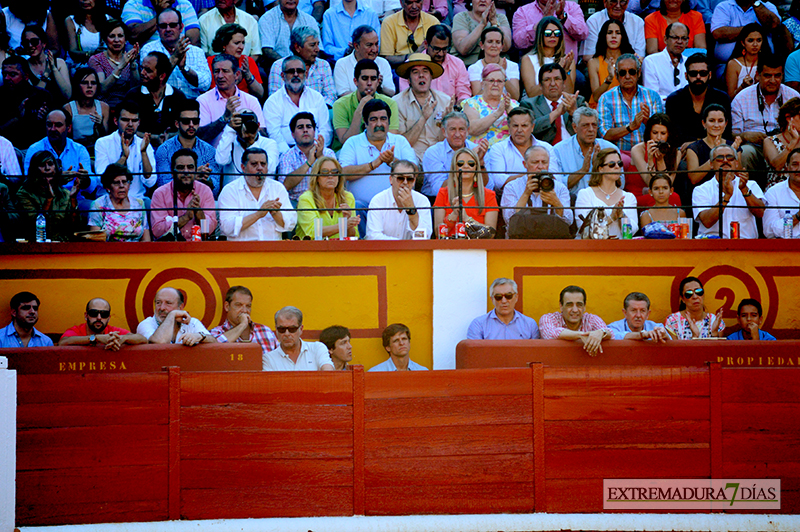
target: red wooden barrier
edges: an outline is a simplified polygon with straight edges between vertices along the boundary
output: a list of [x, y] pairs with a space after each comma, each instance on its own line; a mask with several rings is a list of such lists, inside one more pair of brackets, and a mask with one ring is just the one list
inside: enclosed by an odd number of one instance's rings
[[530, 368], [364, 374], [363, 368], [331, 373], [180, 372], [177, 368], [154, 374], [19, 375], [17, 525], [289, 516], [421, 514], [426, 513], [602, 512], [602, 478], [782, 478], [782, 514], [800, 511], [800, 463], [795, 456], [800, 432], [800, 371], [785, 368], [745, 369], [698, 366], [585, 366], [551, 367], [535, 364]]

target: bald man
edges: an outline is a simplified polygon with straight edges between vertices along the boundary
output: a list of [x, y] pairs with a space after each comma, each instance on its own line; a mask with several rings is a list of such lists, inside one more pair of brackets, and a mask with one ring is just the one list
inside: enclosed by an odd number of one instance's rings
[[63, 334], [58, 343], [59, 346], [76, 345], [83, 345], [94, 346], [101, 345], [108, 350], [117, 351], [127, 344], [130, 345], [147, 343], [147, 338], [139, 334], [132, 333], [127, 330], [109, 325], [111, 314], [111, 310], [109, 302], [101, 298], [94, 298], [87, 303], [84, 315], [85, 323], [70, 328]]
[[142, 321], [137, 328], [137, 333], [148, 339], [150, 343], [169, 344], [175, 344], [180, 343], [187, 346], [193, 346], [203, 343], [215, 343], [216, 340], [199, 320], [191, 317], [185, 309], [185, 298], [183, 292], [171, 287], [164, 287], [157, 292], [154, 301], [154, 315]]

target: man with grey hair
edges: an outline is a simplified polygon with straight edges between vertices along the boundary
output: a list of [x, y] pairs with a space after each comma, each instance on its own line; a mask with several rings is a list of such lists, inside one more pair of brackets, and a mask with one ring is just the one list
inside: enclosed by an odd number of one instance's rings
[[[548, 214], [553, 214], [562, 218], [570, 226], [573, 220], [572, 210], [563, 206], [569, 206], [570, 200], [568, 188], [548, 173], [550, 164], [550, 156], [548, 150], [542, 146], [532, 146], [526, 152], [524, 159], [527, 175], [525, 179], [517, 179], [506, 185], [501, 201], [503, 208], [503, 215], [507, 223], [515, 212], [524, 209], [547, 209]], [[554, 188], [547, 190], [542, 190], [544, 177], [550, 177], [553, 181]]]
[[599, 116], [597, 111], [586, 106], [577, 108], [573, 114], [574, 135], [553, 147], [551, 169], [558, 180], [568, 188], [572, 197], [576, 196], [578, 191], [588, 186], [593, 158], [596, 153], [605, 148], [617, 148], [613, 143], [598, 137]]
[[625, 297], [623, 307], [624, 318], [608, 324], [608, 328], [613, 332], [614, 339], [641, 340], [650, 340], [663, 343], [669, 339], [669, 335], [661, 324], [649, 320], [650, 310], [650, 300], [646, 294], [639, 292], [632, 292]]
[[140, 322], [136, 333], [148, 339], [150, 343], [167, 344], [176, 344], [180, 343], [186, 346], [193, 346], [203, 343], [215, 343], [216, 340], [199, 320], [192, 317], [185, 309], [185, 296], [183, 292], [173, 287], [164, 287], [157, 292], [154, 301], [154, 315]]
[[303, 314], [298, 308], [291, 306], [286, 306], [277, 311], [275, 315], [275, 330], [280, 346], [262, 356], [262, 370], [267, 371], [333, 371], [334, 367], [326, 346], [319, 342], [306, 342], [301, 339], [303, 328]]
[[444, 132], [445, 139], [432, 145], [425, 151], [422, 161], [422, 167], [425, 174], [421, 192], [434, 202], [440, 188], [444, 185], [451, 167], [451, 162], [455, 151], [466, 147], [475, 151], [481, 161], [489, 148], [489, 144], [486, 139], [482, 139], [476, 144], [468, 139], [469, 120], [466, 114], [461, 111], [452, 111], [443, 117], [441, 126]]
[[643, 61], [644, 81], [645, 86], [658, 92], [664, 101], [673, 92], [687, 85], [688, 81], [685, 75], [686, 70], [683, 52], [687, 47], [689, 39], [689, 29], [684, 23], [676, 22], [668, 25], [665, 34], [665, 49], [647, 56]]
[[486, 314], [478, 317], [473, 320], [468, 328], [467, 339], [497, 340], [539, 339], [540, 335], [536, 321], [516, 310], [515, 307], [518, 301], [518, 290], [517, 283], [511, 279], [505, 278], [497, 278], [492, 283], [489, 290], [489, 295], [494, 306], [493, 310]]
[[429, 239], [432, 233], [432, 218], [429, 201], [425, 196], [415, 191], [414, 186], [419, 170], [416, 164], [408, 160], [398, 159], [393, 163], [390, 177], [390, 188], [376, 194], [369, 203], [370, 210], [367, 220], [366, 239], [376, 240], [400, 240], [416, 238]]
[[[317, 28], [306, 26], [301, 26], [293, 29], [290, 35], [290, 55], [295, 55], [303, 59], [306, 69], [305, 86], [315, 90], [323, 96], [328, 107], [332, 107], [337, 97], [332, 71], [329, 63], [319, 57], [320, 47], [320, 36]], [[275, 61], [270, 70], [268, 80], [268, 95], [272, 95], [281, 89], [284, 85], [281, 73], [282, 61]]]
[[330, 120], [330, 114], [325, 99], [320, 92], [306, 86], [306, 63], [301, 57], [292, 55], [279, 62], [282, 68], [283, 87], [269, 97], [263, 108], [266, 125], [269, 137], [278, 142], [280, 152], [285, 153], [295, 142], [290, 126], [291, 119], [299, 112], [306, 111], [314, 115], [317, 126], [317, 132], [323, 136], [326, 146], [330, 145], [333, 133]]
[[619, 86], [612, 88], [602, 95], [598, 103], [598, 111], [600, 115], [599, 134], [608, 141], [617, 143], [621, 151], [629, 153], [633, 146], [643, 141], [646, 124], [652, 114], [665, 112], [662, 97], [655, 91], [638, 84], [639, 75], [641, 70], [639, 59], [634, 54], [622, 54], [616, 61], [616, 75], [619, 82]]

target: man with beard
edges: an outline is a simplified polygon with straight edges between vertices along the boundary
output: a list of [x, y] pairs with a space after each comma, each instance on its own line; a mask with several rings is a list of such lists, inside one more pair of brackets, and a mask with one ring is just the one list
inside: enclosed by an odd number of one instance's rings
[[266, 122], [258, 99], [238, 88], [241, 77], [239, 62], [233, 56], [226, 54], [217, 54], [212, 61], [212, 70], [216, 86], [197, 98], [200, 109], [200, 127], [198, 131], [198, 136], [216, 148], [220, 143], [223, 130], [230, 123], [235, 112], [247, 109], [255, 113], [261, 128], [266, 128]]
[[35, 328], [39, 317], [38, 313], [40, 302], [37, 296], [30, 292], [21, 292], [16, 294], [11, 298], [10, 305], [12, 321], [0, 331], [0, 348], [41, 347], [50, 347], [54, 344], [50, 338]]
[[542, 316], [539, 321], [541, 339], [560, 339], [572, 341], [581, 341], [585, 349], [590, 356], [596, 356], [603, 352], [601, 342], [613, 338], [613, 333], [599, 316], [586, 312], [586, 293], [584, 289], [570, 284], [562, 290], [559, 297], [560, 307], [560, 312], [549, 313]]
[[[292, 30], [290, 38], [290, 53], [303, 59], [306, 67], [306, 73], [305, 86], [320, 93], [325, 100], [326, 105], [332, 107], [337, 97], [330, 64], [319, 57], [320, 47], [320, 38], [318, 30], [312, 27], [302, 26]], [[268, 95], [272, 95], [284, 85], [281, 75], [281, 61], [276, 61], [270, 69], [268, 81]]]
[[615, 322], [609, 323], [608, 328], [614, 333], [614, 339], [641, 340], [651, 340], [663, 343], [669, 339], [669, 335], [662, 325], [648, 319], [650, 314], [650, 300], [646, 294], [639, 292], [632, 292], [625, 297], [623, 310], [624, 318]]
[[94, 298], [87, 303], [84, 317], [86, 322], [68, 329], [62, 336], [58, 343], [59, 346], [78, 345], [95, 346], [99, 344], [112, 351], [118, 351], [126, 344], [131, 345], [147, 343], [148, 339], [139, 334], [132, 333], [127, 330], [109, 325], [111, 313], [110, 304], [103, 298]]
[[191, 240], [192, 225], [199, 225], [203, 219], [207, 219], [209, 223], [209, 232], [213, 233], [216, 226], [216, 216], [214, 212], [215, 203], [211, 189], [197, 179], [197, 153], [184, 147], [173, 153], [171, 160], [171, 171], [173, 180], [158, 188], [153, 194], [151, 205], [151, 227], [153, 234], [156, 239], [160, 238], [173, 229], [173, 218], [177, 217], [177, 227], [185, 240]]
[[157, 186], [162, 186], [172, 179], [170, 164], [172, 155], [181, 148], [190, 149], [198, 155], [198, 179], [211, 188], [215, 196], [218, 196], [221, 188], [219, 172], [219, 166], [215, 159], [216, 153], [212, 145], [196, 137], [200, 122], [199, 104], [197, 100], [184, 99], [179, 102], [180, 106], [176, 108], [175, 126], [178, 133], [158, 147], [155, 154], [157, 177]]
[[248, 241], [281, 240], [281, 233], [290, 231], [295, 227], [297, 220], [297, 213], [291, 209], [291, 204], [287, 191], [280, 183], [267, 177], [268, 156], [266, 152], [259, 148], [248, 148], [244, 153], [241, 160], [243, 176], [225, 187], [219, 197], [221, 231], [229, 240]]
[[0, 87], [0, 100], [3, 104], [0, 108], [0, 135], [10, 140], [16, 148], [24, 150], [37, 138], [44, 125], [45, 117], [52, 104], [52, 100], [48, 91], [31, 85], [29, 80], [30, 76], [28, 63], [25, 59], [15, 56], [9, 56], [3, 62], [2, 71], [3, 83]]
[[454, 152], [465, 147], [474, 150], [481, 161], [489, 148], [488, 140], [482, 138], [478, 145], [468, 139], [469, 121], [468, 117], [462, 111], [453, 111], [444, 116], [442, 120], [442, 127], [445, 139], [433, 145], [426, 150], [422, 160], [423, 170], [425, 174], [421, 192], [434, 202], [439, 190], [445, 182], [450, 169]]
[[667, 25], [665, 33], [665, 48], [661, 51], [647, 56], [643, 62], [644, 86], [654, 90], [659, 93], [664, 101], [674, 91], [685, 86], [688, 82], [685, 73], [685, 62], [682, 54], [688, 45], [689, 37], [689, 28], [682, 23], [678, 22]]
[[[755, 217], [762, 217], [765, 209], [764, 195], [758, 184], [753, 180], [748, 179], [747, 173], [739, 171], [741, 167], [733, 148], [722, 143], [711, 150], [710, 157], [714, 178], [696, 187], [692, 195], [692, 204], [698, 206], [693, 208], [695, 218], [698, 222], [698, 235], [719, 235], [719, 215], [722, 208], [723, 236], [730, 238], [730, 221], [738, 221], [740, 229], [739, 239], [755, 239], [759, 237]], [[722, 204], [719, 203], [720, 170], [722, 170]]]
[[397, 103], [391, 98], [377, 92], [380, 74], [377, 64], [369, 59], [363, 59], [356, 64], [355, 71], [355, 78], [356, 90], [338, 99], [333, 106], [333, 127], [339, 143], [343, 144], [347, 139], [362, 132], [363, 128], [363, 121], [362, 117], [363, 109], [367, 102], [375, 98], [380, 99], [388, 104], [392, 112], [392, 119], [390, 120], [389, 131], [396, 134], [398, 133]]
[[269, 137], [278, 142], [281, 154], [285, 152], [296, 143], [289, 128], [290, 119], [299, 112], [304, 111], [310, 112], [314, 115], [318, 132], [323, 136], [326, 146], [330, 145], [332, 138], [332, 131], [328, 108], [322, 95], [318, 91], [305, 87], [306, 71], [306, 65], [303, 59], [297, 56], [289, 56], [282, 61], [282, 76], [285, 86], [270, 96], [264, 105], [263, 110]]
[[130, 90], [125, 97], [138, 103], [140, 110], [140, 117], [139, 131], [143, 133], [150, 133], [152, 146], [157, 147], [166, 139], [165, 132], [172, 128], [175, 111], [187, 97], [182, 92], [175, 88], [167, 82], [172, 67], [166, 54], [155, 51], [148, 54], [142, 58], [140, 68], [140, 76], [141, 86]]
[[353, 74], [356, 64], [360, 61], [366, 59], [375, 61], [379, 68], [379, 89], [385, 95], [391, 97], [395, 92], [391, 67], [386, 59], [378, 55], [379, 49], [379, 40], [377, 32], [372, 26], [363, 25], [356, 28], [353, 32], [351, 40], [353, 52], [336, 61], [334, 69], [334, 78], [336, 90], [339, 97], [344, 96], [356, 90], [355, 82]]
[[[730, 117], [730, 100], [726, 93], [710, 86], [711, 72], [707, 56], [703, 53], [695, 53], [685, 60], [685, 76], [688, 84], [670, 94], [666, 99], [665, 108], [672, 125], [672, 133], [676, 138], [675, 145], [681, 145], [683, 149], [696, 140], [705, 136], [705, 132], [702, 123], [702, 112], [709, 104], [720, 104], [726, 109], [726, 115]], [[728, 128], [724, 137], [729, 138], [731, 124], [728, 120]]]
[[216, 343], [215, 339], [198, 319], [194, 318], [185, 310], [185, 294], [176, 288], [164, 287], [157, 292], [154, 301], [154, 315], [140, 322], [137, 328], [137, 333], [148, 339], [150, 343], [165, 344], [176, 344], [180, 343], [186, 346], [193, 346], [203, 343]]
[[289, 197], [295, 207], [301, 194], [308, 190], [310, 179], [308, 175], [317, 158], [322, 156], [335, 157], [334, 151], [324, 146], [324, 138], [316, 133], [316, 122], [313, 114], [309, 112], [299, 112], [290, 120], [290, 128], [296, 144], [282, 155], [278, 164], [278, 171], [277, 180], [282, 183], [289, 193]]
[[139, 126], [139, 107], [134, 101], [124, 100], [117, 108], [117, 115], [114, 121], [118, 128], [116, 132], [98, 139], [95, 144], [95, 172], [101, 175], [109, 164], [116, 163], [128, 167], [133, 177], [128, 194], [131, 199], [141, 199], [157, 181], [157, 176], [153, 172], [155, 158], [152, 146], [150, 146], [150, 133], [145, 133], [143, 137], [136, 136]]
[[254, 322], [251, 316], [253, 297], [252, 293], [246, 286], [233, 286], [227, 291], [223, 308], [227, 318], [223, 324], [213, 328], [210, 332], [220, 343], [231, 342], [258, 343], [262, 349], [262, 357], [278, 347], [278, 341], [272, 330], [265, 325]]

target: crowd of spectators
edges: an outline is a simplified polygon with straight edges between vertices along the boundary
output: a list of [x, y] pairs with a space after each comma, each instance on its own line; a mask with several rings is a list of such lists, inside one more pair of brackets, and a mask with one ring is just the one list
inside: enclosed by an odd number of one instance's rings
[[[44, 215], [46, 238], [139, 241], [192, 238], [192, 227], [235, 241], [319, 237], [337, 238], [344, 217], [349, 238], [432, 238], [438, 226], [463, 221], [493, 237], [520, 207], [546, 208], [576, 230], [582, 216], [602, 207], [612, 213], [610, 237], [621, 235], [620, 218], [630, 221], [634, 233], [643, 225], [675, 220], [690, 212], [697, 236], [730, 235], [732, 222], [738, 222], [739, 238], [800, 237], [800, 179], [792, 169], [800, 155], [800, 83], [800, 0], [789, 6], [761, 0], [605, 0], [597, 4], [560, 0], [535, 0], [520, 5], [502, 0], [406, 0], [378, 2], [365, 0], [0, 0], [0, 100], [0, 239], [41, 239], [40, 215]], [[525, 177], [551, 172], [559, 186], [542, 192]], [[536, 158], [547, 157], [546, 166], [527, 161], [532, 147]]]

